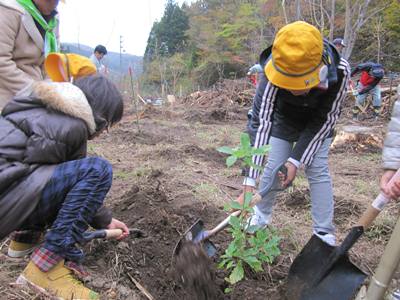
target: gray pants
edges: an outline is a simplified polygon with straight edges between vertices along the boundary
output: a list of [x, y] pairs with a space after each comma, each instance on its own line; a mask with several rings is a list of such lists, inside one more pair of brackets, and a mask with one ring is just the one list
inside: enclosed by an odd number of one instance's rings
[[[318, 232], [334, 233], [333, 216], [334, 209], [332, 184], [328, 166], [328, 156], [329, 148], [332, 139], [330, 138], [324, 141], [314, 158], [311, 165], [306, 167], [305, 172], [309, 183], [311, 195], [311, 209], [313, 224], [313, 229]], [[260, 183], [260, 191], [273, 179], [272, 189], [279, 187], [279, 177], [271, 178], [272, 171], [280, 165], [287, 161], [293, 147], [293, 143], [277, 138], [271, 137], [269, 143], [271, 147], [268, 157], [268, 161], [265, 167]], [[273, 191], [267, 194], [255, 208], [255, 213], [264, 219], [265, 223], [270, 223], [274, 203], [277, 192]]]

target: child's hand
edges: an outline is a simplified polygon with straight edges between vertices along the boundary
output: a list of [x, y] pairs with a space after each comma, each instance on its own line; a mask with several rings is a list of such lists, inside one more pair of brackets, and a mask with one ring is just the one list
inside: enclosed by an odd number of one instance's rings
[[294, 164], [290, 162], [286, 162], [285, 165], [285, 166], [287, 170], [287, 174], [284, 174], [281, 172], [278, 173], [279, 178], [281, 182], [282, 187], [285, 188], [295, 179], [297, 172], [297, 168]]
[[117, 240], [121, 240], [125, 238], [129, 235], [129, 230], [125, 223], [122, 222], [116, 219], [112, 218], [111, 222], [107, 227], [107, 229], [121, 229], [122, 231], [121, 237], [120, 235], [117, 239]]
[[236, 200], [239, 204], [243, 205], [244, 201], [245, 193], [248, 192], [254, 193], [255, 187], [251, 186], [243, 185], [243, 191]]

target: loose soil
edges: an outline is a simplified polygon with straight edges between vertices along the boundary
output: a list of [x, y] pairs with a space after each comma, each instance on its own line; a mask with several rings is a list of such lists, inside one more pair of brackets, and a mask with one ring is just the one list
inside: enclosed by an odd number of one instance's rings
[[[136, 125], [136, 116], [128, 105], [123, 120], [114, 128], [89, 144], [89, 154], [106, 158], [112, 163], [114, 171], [113, 186], [105, 202], [113, 211], [115, 217], [124, 221], [130, 227], [139, 228], [145, 232], [144, 237], [130, 237], [123, 241], [93, 241], [85, 247], [87, 256], [84, 263], [91, 275], [86, 284], [102, 294], [103, 299], [146, 299], [144, 289], [156, 299], [196, 299], [193, 290], [199, 289], [198, 283], [190, 280], [182, 282], [181, 275], [195, 269], [188, 260], [186, 269], [172, 267], [172, 255], [174, 247], [185, 230], [199, 218], [203, 220], [206, 227], [212, 228], [228, 215], [223, 209], [224, 204], [239, 195], [242, 181], [239, 167], [225, 168], [225, 155], [218, 153], [215, 149], [221, 146], [236, 146], [239, 142], [239, 135], [245, 126], [250, 100], [242, 106], [243, 102], [230, 103], [224, 100], [224, 106], [205, 105], [213, 98], [201, 95], [191, 102], [189, 98], [173, 106], [144, 108], [140, 116], [140, 132]], [[208, 287], [208, 299], [284, 299], [286, 275], [293, 260], [311, 236], [310, 196], [304, 173], [300, 171], [293, 186], [279, 196], [276, 203], [272, 225], [281, 237], [281, 253], [272, 265], [264, 265], [265, 272], [256, 273], [245, 269], [245, 280], [237, 284], [230, 293], [224, 295], [224, 290], [228, 287], [224, 279], [228, 274], [216, 268], [220, 256], [231, 240], [227, 232], [221, 232], [212, 239], [218, 250], [218, 255], [208, 262], [202, 253], [195, 252], [204, 259], [202, 266], [210, 272], [202, 279], [213, 282]], [[335, 194], [335, 221], [338, 239], [340, 242], [379, 191], [380, 161], [381, 149], [377, 147], [361, 146], [357, 144], [332, 151], [329, 159]], [[398, 204], [392, 203], [381, 214], [371, 228], [349, 252], [353, 262], [369, 274], [375, 269], [397, 218]], [[26, 264], [27, 260], [12, 260], [4, 256], [9, 241], [5, 240], [0, 242], [0, 299], [41, 299], [31, 292], [10, 287]], [[378, 134], [383, 135], [387, 119], [372, 123], [367, 120], [361, 122], [363, 126], [374, 126]], [[350, 103], [346, 107], [339, 124], [354, 124], [349, 118]], [[391, 289], [396, 285], [400, 274], [396, 274]], [[204, 295], [198, 295], [197, 299], [205, 299]]]

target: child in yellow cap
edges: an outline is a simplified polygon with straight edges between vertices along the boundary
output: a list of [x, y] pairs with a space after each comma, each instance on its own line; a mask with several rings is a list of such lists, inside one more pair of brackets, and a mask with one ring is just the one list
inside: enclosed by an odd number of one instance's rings
[[[260, 181], [260, 190], [272, 181], [275, 188], [280, 179], [271, 177], [272, 170], [284, 163], [288, 172], [282, 183], [285, 186], [295, 178], [298, 168], [304, 165], [310, 188], [312, 206], [313, 232], [332, 246], [335, 242], [333, 220], [333, 197], [332, 184], [328, 166], [328, 154], [335, 125], [339, 117], [342, 103], [345, 97], [350, 73], [348, 62], [341, 58], [334, 45], [325, 40], [317, 28], [305, 22], [299, 21], [287, 25], [280, 29], [275, 38], [272, 46], [263, 51], [260, 57], [260, 63], [264, 70], [260, 77], [252, 109], [252, 114], [248, 124], [248, 130], [254, 147], [260, 147], [266, 144], [272, 146], [265, 166], [263, 155], [255, 155], [252, 162], [261, 167], [265, 167]], [[260, 228], [270, 223], [276, 192], [269, 192], [255, 208], [255, 213], [249, 220], [250, 225]], [[255, 168], [250, 168], [244, 183], [245, 190], [253, 190], [260, 172]], [[243, 195], [237, 200], [242, 201]]]

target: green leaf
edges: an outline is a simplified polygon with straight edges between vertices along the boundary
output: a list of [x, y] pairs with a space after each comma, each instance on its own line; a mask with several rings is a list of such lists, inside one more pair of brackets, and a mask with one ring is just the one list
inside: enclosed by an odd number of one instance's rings
[[270, 147], [266, 145], [264, 146], [263, 146], [259, 148], [253, 148], [251, 152], [252, 152], [253, 155], [264, 155], [269, 151]]
[[242, 265], [242, 261], [239, 261], [235, 268], [233, 270], [229, 277], [229, 281], [232, 285], [240, 281], [244, 278], [244, 270]]
[[227, 294], [233, 291], [233, 289], [231, 288], [225, 288], [224, 291], [225, 294]]
[[232, 268], [234, 263], [235, 262], [231, 260], [226, 266], [227, 271], [228, 270]]
[[223, 146], [218, 148], [217, 147], [217, 151], [222, 153], [229, 154], [231, 155], [234, 151], [235, 150], [227, 146]]
[[242, 147], [246, 149], [250, 148], [251, 146], [250, 138], [249, 134], [245, 133], [242, 133], [240, 137], [240, 142]]
[[238, 158], [242, 158], [248, 155], [247, 151], [245, 150], [246, 149], [240, 148], [236, 150], [235, 150], [232, 155], [236, 156]]
[[235, 156], [229, 156], [226, 160], [226, 164], [229, 168], [230, 167], [237, 161], [237, 157]]
[[257, 258], [253, 256], [248, 256], [250, 257], [245, 257], [244, 260], [253, 270], [257, 272], [259, 271], [263, 271], [261, 263]]
[[244, 196], [244, 208], [250, 207], [249, 206], [251, 202], [253, 197], [253, 193], [251, 192], [246, 192]]
[[250, 166], [252, 162], [252, 157], [245, 157], [243, 160], [243, 161], [246, 166]]
[[230, 207], [235, 210], [241, 210], [242, 208], [242, 204], [241, 204], [236, 201], [231, 201], [230, 203]]
[[225, 265], [226, 264], [230, 261], [228, 259], [224, 259], [218, 264], [218, 268], [221, 269], [223, 269]]
[[239, 218], [235, 216], [231, 216], [229, 220], [229, 224], [233, 226], [235, 228], [241, 227], [240, 226], [240, 222]]
[[229, 203], [225, 203], [224, 206], [224, 208], [223, 209], [228, 212], [231, 210], [231, 205]]

